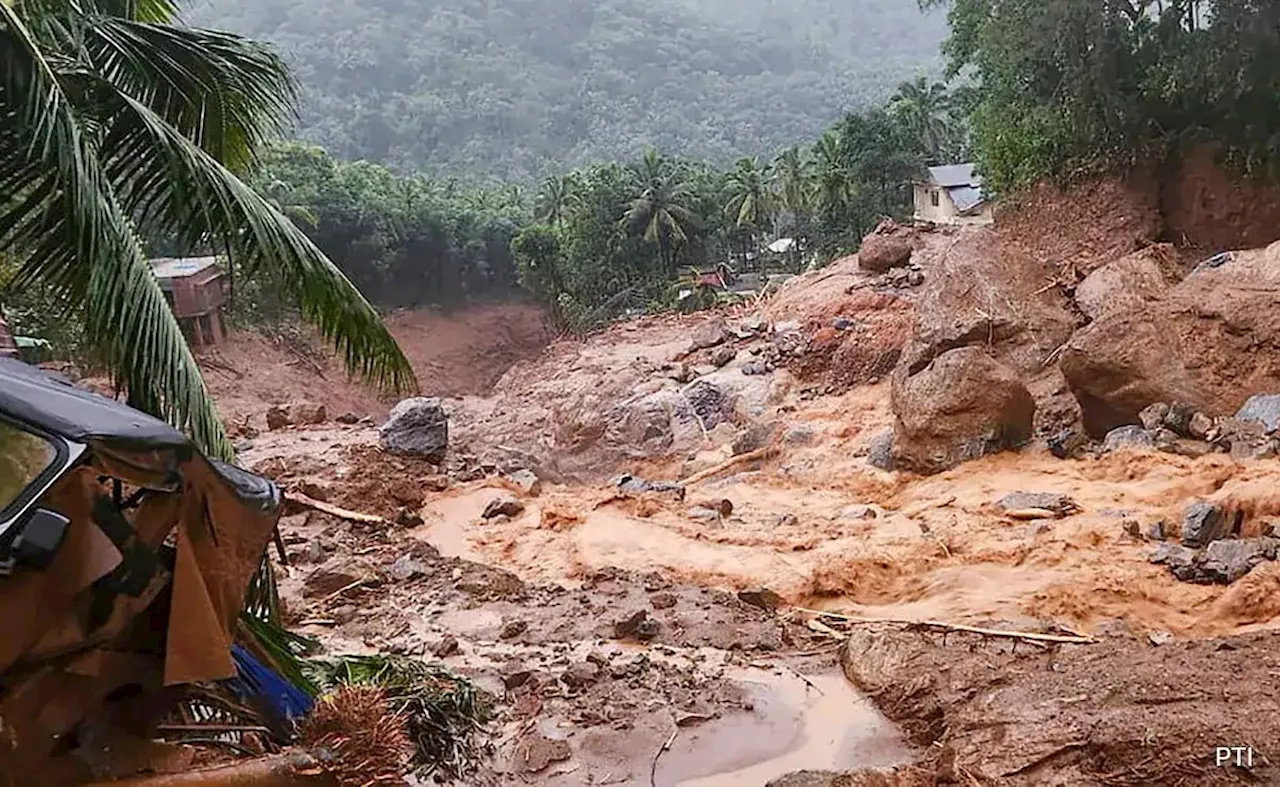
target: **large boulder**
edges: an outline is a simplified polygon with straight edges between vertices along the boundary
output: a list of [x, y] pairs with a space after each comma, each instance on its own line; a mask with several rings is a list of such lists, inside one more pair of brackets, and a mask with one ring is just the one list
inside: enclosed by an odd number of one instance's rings
[[1157, 244], [1102, 266], [1086, 277], [1077, 287], [1075, 293], [1076, 304], [1085, 315], [1094, 320], [1113, 312], [1139, 308], [1163, 296], [1168, 289], [1170, 280], [1176, 280], [1176, 253], [1169, 244]]
[[1280, 243], [1263, 249], [1232, 253], [1200, 267], [1158, 299], [1139, 306], [1105, 313], [1075, 335], [1061, 355], [1060, 366], [1083, 411], [1086, 426], [1095, 436], [1124, 423], [1136, 423], [1138, 414], [1151, 403], [1175, 401], [1188, 404], [1212, 416], [1232, 415], [1251, 395], [1280, 391], [1280, 268]]
[[391, 411], [387, 420], [380, 428], [381, 443], [384, 449], [394, 454], [421, 457], [438, 464], [444, 460], [448, 446], [448, 418], [439, 400], [432, 397], [417, 397], [401, 401]]
[[1152, 403], [1175, 401], [1199, 405], [1201, 398], [1190, 374], [1182, 360], [1182, 348], [1177, 335], [1164, 317], [1147, 307], [1113, 313], [1092, 323], [1074, 335], [1061, 354], [1059, 366], [1081, 407], [1084, 428], [1098, 438], [1119, 427], [1138, 423], [1140, 413]]
[[869, 234], [863, 238], [858, 254], [858, 264], [861, 269], [877, 273], [882, 273], [896, 267], [905, 265], [909, 262], [913, 252], [915, 231], [891, 221], [883, 221]]
[[1031, 437], [1036, 406], [1030, 393], [1017, 373], [993, 359], [980, 347], [965, 347], [941, 353], [925, 368], [912, 375], [902, 366], [894, 373], [891, 400], [894, 418], [894, 467], [925, 473], [941, 472], [972, 458], [1025, 444]]

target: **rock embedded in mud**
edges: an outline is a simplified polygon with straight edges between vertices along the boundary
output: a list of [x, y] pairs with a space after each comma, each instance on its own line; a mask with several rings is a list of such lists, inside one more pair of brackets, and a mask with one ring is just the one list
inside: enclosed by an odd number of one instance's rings
[[491, 520], [500, 516], [515, 517], [521, 514], [524, 510], [524, 504], [509, 494], [503, 494], [490, 501], [486, 506], [482, 514], [482, 519]]
[[357, 413], [348, 412], [338, 416], [335, 420], [339, 423], [346, 425], [355, 425], [361, 422], [362, 418]]
[[1236, 419], [1247, 422], [1254, 422], [1262, 424], [1266, 432], [1274, 432], [1280, 429], [1280, 394], [1261, 394], [1250, 397], [1235, 414]]
[[1165, 422], [1165, 418], [1169, 413], [1170, 408], [1167, 403], [1157, 402], [1143, 409], [1139, 414], [1139, 419], [1144, 429], [1153, 431], [1162, 428]]
[[1197, 554], [1195, 550], [1171, 542], [1162, 542], [1149, 554], [1149, 561], [1154, 564], [1167, 566], [1178, 578], [1188, 580], [1194, 575]]
[[683, 395], [701, 422], [703, 429], [710, 430], [728, 420], [732, 414], [733, 404], [723, 390], [707, 380], [697, 380], [686, 388]]
[[398, 581], [406, 581], [429, 573], [428, 568], [425, 564], [409, 555], [403, 555], [395, 560], [389, 568], [388, 573], [390, 577]]
[[460, 652], [460, 644], [456, 637], [450, 634], [446, 634], [441, 640], [431, 647], [431, 653], [436, 658], [447, 658]]
[[893, 268], [908, 264], [912, 256], [915, 236], [914, 230], [891, 221], [883, 221], [872, 232], [863, 238], [858, 254], [858, 266], [863, 270], [876, 273], [883, 273]]
[[1182, 530], [1182, 544], [1193, 549], [1204, 547], [1214, 541], [1229, 535], [1229, 526], [1224, 512], [1220, 506], [1202, 501], [1190, 503], [1184, 511]]
[[709, 363], [716, 368], [721, 368], [732, 362], [737, 357], [737, 351], [730, 347], [719, 347], [710, 354]]
[[942, 472], [971, 459], [1024, 445], [1031, 438], [1036, 406], [1031, 394], [1015, 372], [993, 359], [982, 347], [965, 347], [941, 353], [925, 368], [912, 375], [902, 365], [895, 371], [891, 395], [891, 405], [895, 415], [894, 436], [894, 466], [927, 474]]
[[393, 454], [422, 457], [438, 465], [444, 461], [448, 447], [448, 419], [439, 399], [431, 397], [417, 397], [401, 401], [392, 409], [387, 421], [380, 428], [381, 443], [383, 448]]
[[505, 640], [515, 639], [528, 631], [529, 627], [528, 621], [522, 620], [513, 620], [505, 623], [502, 628], [499, 635], [500, 639]]
[[267, 426], [269, 430], [278, 430], [284, 428], [292, 423], [288, 413], [284, 408], [273, 406], [266, 411], [265, 418]]
[[1214, 428], [1214, 420], [1205, 414], [1197, 411], [1191, 418], [1188, 423], [1187, 432], [1190, 437], [1197, 440], [1205, 440]]
[[1080, 511], [1079, 507], [1073, 499], [1067, 495], [1056, 493], [1018, 491], [1004, 496], [996, 504], [1002, 511], [1009, 512], [1031, 510], [1045, 510], [1058, 517], [1063, 517]]
[[815, 440], [815, 431], [812, 426], [805, 424], [797, 424], [787, 428], [782, 437], [783, 442], [792, 445], [809, 445]]
[[319, 424], [327, 421], [327, 412], [324, 405], [310, 402], [299, 402], [288, 405], [288, 412], [290, 421], [295, 424]]
[[721, 520], [721, 515], [719, 511], [703, 506], [692, 506], [686, 510], [686, 516], [697, 521], [714, 522]]
[[839, 514], [837, 519], [845, 521], [868, 520], [875, 519], [879, 516], [877, 512], [873, 507], [866, 505], [855, 505], [844, 508]]
[[694, 352], [698, 350], [714, 347], [724, 343], [729, 337], [727, 326], [723, 318], [714, 318], [703, 323], [694, 330], [691, 339], [689, 352]]
[[778, 430], [778, 426], [775, 422], [753, 423], [736, 438], [732, 445], [732, 452], [735, 457], [769, 446]]
[[1107, 433], [1104, 439], [1104, 451], [1114, 451], [1126, 448], [1139, 449], [1148, 449], [1155, 448], [1155, 439], [1153, 435], [1141, 426], [1129, 425], [1113, 429]]
[[629, 638], [644, 642], [654, 639], [660, 631], [661, 627], [660, 622], [650, 617], [647, 610], [641, 609], [614, 624], [614, 638], [623, 639]]
[[584, 661], [571, 664], [561, 676], [560, 680], [572, 689], [581, 690], [597, 682], [603, 673], [599, 665], [590, 661]]
[[536, 497], [540, 495], [542, 490], [542, 486], [541, 481], [533, 471], [526, 469], [521, 469], [510, 474], [508, 478], [525, 496]]
[[871, 466], [884, 471], [891, 471], [895, 470], [894, 459], [894, 435], [892, 429], [886, 429], [874, 438], [869, 447], [867, 457], [867, 463]]
[[739, 591], [736, 597], [743, 603], [770, 612], [774, 612], [785, 604], [785, 600], [777, 593], [767, 588], [757, 588]]
[[1205, 580], [1219, 584], [1230, 584], [1243, 577], [1262, 562], [1275, 560], [1280, 546], [1280, 539], [1261, 537], [1248, 539], [1223, 539], [1212, 542], [1205, 550], [1200, 568]]

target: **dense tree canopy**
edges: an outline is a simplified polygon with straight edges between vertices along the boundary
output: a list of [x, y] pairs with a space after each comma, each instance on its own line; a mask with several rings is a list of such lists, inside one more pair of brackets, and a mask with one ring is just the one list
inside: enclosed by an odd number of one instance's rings
[[727, 167], [743, 155], [768, 155], [816, 135], [844, 112], [882, 102], [902, 80], [939, 67], [937, 48], [946, 31], [942, 14], [923, 15], [911, 0], [354, 0], [200, 0], [189, 10], [193, 20], [273, 42], [295, 67], [305, 95], [300, 135], [342, 158], [377, 160], [399, 170], [457, 177], [481, 175], [528, 182], [601, 161], [624, 161], [650, 146], [671, 154]]
[[945, 46], [952, 72], [977, 79], [978, 101], [973, 116], [973, 142], [989, 183], [1005, 190], [1045, 177], [1126, 166], [1202, 141], [1221, 142], [1248, 171], [1276, 173], [1280, 143], [1280, 3], [1261, 0], [926, 0], [925, 6], [948, 5], [952, 34]]

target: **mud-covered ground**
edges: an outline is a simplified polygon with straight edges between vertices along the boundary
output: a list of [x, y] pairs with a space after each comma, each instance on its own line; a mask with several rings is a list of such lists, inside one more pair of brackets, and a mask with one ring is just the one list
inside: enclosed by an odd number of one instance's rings
[[[1280, 566], [1266, 561], [1230, 585], [1186, 583], [1150, 558], [1164, 539], [1176, 541], [1187, 504], [1201, 500], [1240, 518], [1242, 538], [1269, 534], [1280, 513], [1276, 459], [1235, 456], [1209, 447], [1187, 455], [1140, 446], [1104, 450], [1098, 439], [1060, 459], [1048, 447], [1062, 428], [1080, 428], [1081, 406], [1056, 361], [1096, 317], [1082, 314], [1073, 294], [1084, 272], [1151, 243], [1142, 213], [1105, 209], [1117, 195], [1101, 188], [1054, 238], [1031, 232], [1045, 216], [1014, 216], [1002, 229], [923, 232], [907, 268], [869, 274], [852, 258], [800, 278], [771, 299], [710, 314], [647, 317], [535, 352], [539, 338], [506, 349], [481, 316], [460, 321], [488, 339], [475, 352], [519, 362], [471, 387], [448, 387], [424, 375], [426, 394], [449, 395], [450, 453], [443, 465], [385, 454], [374, 423], [326, 423], [257, 431], [242, 442], [242, 460], [297, 493], [355, 513], [354, 517], [299, 508], [281, 524], [291, 558], [281, 580], [291, 622], [335, 650], [423, 654], [468, 674], [500, 699], [490, 755], [471, 783], [581, 785], [1214, 784], [1279, 782], [1280, 735], [1272, 687], [1279, 672]], [[882, 469], [886, 434], [901, 426], [893, 409], [894, 383], [958, 344], [979, 348], [1015, 371], [1036, 401], [1033, 439], [1027, 447], [986, 456], [930, 476]], [[1211, 371], [1256, 361], [1262, 345], [1236, 349], [1236, 323], [1214, 310], [1196, 319], [1226, 319]], [[1059, 512], [1001, 503], [1018, 492], [1060, 496]], [[235, 405], [253, 420], [278, 394], [254, 404], [252, 391]], [[623, 474], [652, 482], [682, 482], [682, 495], [635, 480], [618, 486]], [[948, 630], [947, 625], [1029, 633], [1032, 637]], [[1253, 758], [1239, 767], [1220, 761], [1231, 746]], [[541, 489], [531, 491], [513, 476], [518, 469], [536, 473]], [[1166, 253], [1183, 276], [1195, 256]], [[499, 497], [513, 500], [499, 516], [484, 516]], [[1051, 199], [1027, 209], [1056, 215]], [[1267, 385], [1265, 363], [1249, 384]], [[1248, 263], [1259, 271], [1280, 253]]]

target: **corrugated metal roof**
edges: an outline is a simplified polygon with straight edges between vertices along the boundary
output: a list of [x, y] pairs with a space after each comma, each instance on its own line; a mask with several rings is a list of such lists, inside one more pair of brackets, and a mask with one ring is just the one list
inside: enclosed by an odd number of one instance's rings
[[206, 257], [186, 258], [169, 258], [153, 259], [151, 263], [155, 276], [160, 279], [174, 279], [187, 277], [205, 270], [217, 264], [217, 258], [213, 256]]
[[984, 200], [982, 193], [980, 189], [972, 186], [961, 186], [947, 189], [948, 193], [955, 205], [958, 211], [965, 213], [982, 204]]
[[944, 188], [952, 188], [960, 186], [979, 186], [982, 178], [974, 172], [975, 165], [971, 163], [931, 167], [928, 168], [931, 180], [937, 185]]

